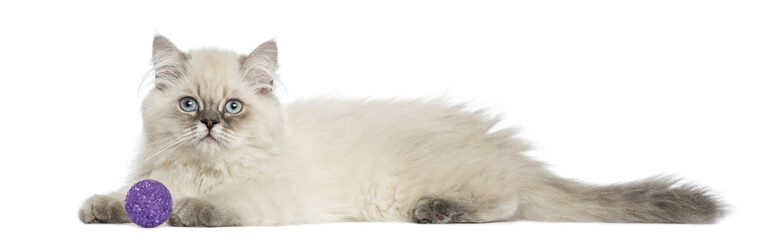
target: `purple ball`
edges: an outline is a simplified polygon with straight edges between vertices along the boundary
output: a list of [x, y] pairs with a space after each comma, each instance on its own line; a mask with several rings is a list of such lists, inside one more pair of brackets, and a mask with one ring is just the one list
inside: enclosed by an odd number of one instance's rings
[[171, 195], [168, 189], [161, 183], [155, 180], [147, 179], [134, 184], [127, 193], [125, 200], [125, 209], [132, 222], [143, 227], [151, 228], [159, 225], [168, 220], [172, 211], [173, 204]]

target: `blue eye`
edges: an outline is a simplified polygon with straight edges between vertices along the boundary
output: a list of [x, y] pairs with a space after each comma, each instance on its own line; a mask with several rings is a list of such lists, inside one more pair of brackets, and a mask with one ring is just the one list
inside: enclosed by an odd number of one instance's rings
[[225, 108], [226, 112], [233, 114], [235, 114], [239, 113], [242, 109], [242, 104], [240, 101], [236, 100], [232, 99], [234, 100], [230, 100], [225, 104]]
[[197, 110], [198, 108], [198, 104], [196, 100], [194, 98], [190, 97], [184, 97], [180, 102], [180, 106], [182, 109], [183, 110], [187, 112], [192, 112]]

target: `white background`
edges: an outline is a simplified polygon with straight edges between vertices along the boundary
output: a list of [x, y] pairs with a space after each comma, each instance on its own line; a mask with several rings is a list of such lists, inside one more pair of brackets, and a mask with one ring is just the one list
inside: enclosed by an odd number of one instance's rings
[[[692, 239], [755, 238], [756, 219], [759, 128], [759, 90], [759, 9], [755, 1], [521, 1], [401, 2], [379, 1], [374, 3], [306, 1], [302, 2], [146, 2], [126, 1], [121, 3], [57, 1], [46, 2], [0, 3], [0, 140], [0, 200], [2, 233], [52, 237], [179, 239], [231, 237], [257, 239], [301, 237], [392, 239], [402, 238], [467, 239], [567, 238], [572, 239], [653, 239], [673, 237]], [[81, 202], [93, 193], [106, 193], [124, 185], [129, 165], [135, 155], [141, 127], [138, 88], [149, 67], [152, 36], [158, 32], [170, 38], [181, 49], [215, 46], [246, 53], [265, 40], [276, 38], [280, 48], [281, 100], [286, 102], [305, 97], [326, 95], [346, 97], [424, 97], [446, 95], [507, 118], [500, 127], [516, 126], [524, 129], [522, 136], [533, 141], [537, 149], [531, 153], [561, 175], [595, 183], [614, 183], [660, 174], [673, 174], [713, 188], [730, 206], [731, 214], [716, 225], [681, 225], [518, 222], [474, 225], [426, 226], [402, 223], [337, 223], [300, 226], [205, 229], [170, 228], [142, 229], [133, 225], [84, 225], [76, 217]]]

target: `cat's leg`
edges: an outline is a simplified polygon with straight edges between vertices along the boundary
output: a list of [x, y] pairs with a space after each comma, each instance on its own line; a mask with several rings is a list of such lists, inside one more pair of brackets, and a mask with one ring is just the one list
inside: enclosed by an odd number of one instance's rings
[[425, 197], [417, 201], [411, 212], [411, 218], [412, 222], [425, 224], [432, 223], [436, 224], [445, 223], [478, 223], [483, 222], [506, 221], [513, 217], [517, 207], [516, 200], [505, 200], [501, 199], [495, 200], [483, 200], [478, 198], [466, 197]]
[[302, 196], [294, 193], [292, 186], [285, 182], [273, 181], [260, 182], [237, 184], [218, 191], [195, 197], [178, 199], [168, 223], [172, 226], [187, 227], [192, 226], [207, 227], [254, 225], [278, 225], [304, 223], [308, 221], [310, 215], [300, 202]]
[[94, 195], [87, 199], [79, 210], [79, 218], [83, 223], [125, 223], [131, 222], [124, 207], [124, 198], [125, 194], [118, 192], [106, 195]]
[[232, 226], [241, 225], [239, 219], [233, 211], [229, 207], [212, 202], [207, 198], [185, 198], [178, 200], [168, 222], [172, 226], [180, 226], [184, 227], [195, 226], [216, 227], [225, 226]]

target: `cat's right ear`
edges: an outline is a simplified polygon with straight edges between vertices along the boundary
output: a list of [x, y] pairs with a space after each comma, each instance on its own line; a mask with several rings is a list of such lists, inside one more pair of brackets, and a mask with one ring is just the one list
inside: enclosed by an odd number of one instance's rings
[[175, 85], [175, 83], [182, 77], [184, 70], [184, 64], [186, 56], [183, 52], [179, 51], [171, 41], [165, 37], [157, 34], [154, 38], [153, 43], [152, 58], [153, 68], [155, 72], [155, 87], [159, 90], [163, 91]]

